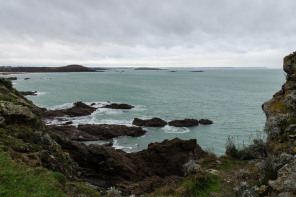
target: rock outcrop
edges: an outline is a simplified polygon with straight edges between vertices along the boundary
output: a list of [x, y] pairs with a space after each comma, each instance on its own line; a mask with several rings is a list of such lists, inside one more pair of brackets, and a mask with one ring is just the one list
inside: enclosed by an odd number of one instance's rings
[[206, 119], [200, 119], [199, 122], [199, 124], [206, 125], [213, 124], [213, 121]]
[[58, 126], [54, 125], [48, 126], [49, 128], [50, 133], [58, 135], [62, 137], [63, 138], [67, 138], [72, 140], [83, 141], [104, 140], [110, 139], [121, 136], [128, 136], [137, 137], [145, 134], [147, 132], [146, 131], [139, 127], [129, 127], [124, 125], [120, 125], [94, 124], [88, 124], [86, 125], [79, 125], [78, 127], [65, 125], [66, 126]]
[[21, 94], [25, 96], [29, 95], [32, 96], [37, 96], [37, 91], [20, 91]]
[[55, 117], [66, 116], [74, 117], [79, 116], [86, 116], [91, 114], [95, 111], [97, 110], [97, 109], [86, 104], [80, 101], [75, 103], [74, 102], [74, 106], [70, 108], [66, 109], [50, 110], [46, 110], [42, 115], [43, 118], [46, 119], [51, 119]]
[[267, 134], [267, 149], [268, 157], [273, 158], [282, 158], [283, 153], [286, 154], [285, 158], [292, 158], [290, 159], [279, 159], [272, 163], [277, 174], [277, 179], [268, 181], [272, 196], [296, 196], [296, 170], [295, 166], [296, 150], [296, 142], [295, 138], [296, 132], [296, 61], [296, 51], [284, 58], [283, 68], [286, 73], [286, 83], [283, 85], [281, 90], [276, 93], [270, 101], [265, 102], [262, 106], [267, 118], [264, 130]]
[[159, 118], [153, 117], [155, 118], [143, 120], [138, 118], [134, 118], [133, 122], [132, 124], [137, 126], [152, 127], [163, 127], [168, 124], [167, 123], [167, 122]]
[[183, 120], [174, 120], [167, 123], [171, 126], [180, 127], [190, 127], [197, 126], [199, 125], [199, 121], [196, 119], [185, 119]]
[[200, 159], [208, 154], [196, 144], [196, 140], [190, 140], [186, 141], [178, 139], [168, 140], [158, 143], [149, 144], [148, 149], [135, 153], [126, 153], [121, 150], [116, 150], [112, 148], [98, 145], [91, 145], [87, 146], [83, 144], [75, 142], [69, 140], [53, 134], [53, 138], [66, 150], [68, 151], [75, 161], [77, 161], [81, 169], [81, 177], [92, 184], [104, 188], [112, 186], [115, 186], [126, 194], [135, 194], [137, 195], [152, 192], [157, 187], [163, 185], [164, 181], [173, 177], [172, 182], [183, 177], [183, 165], [190, 159]]
[[126, 104], [121, 104], [114, 103], [107, 105], [103, 106], [103, 108], [118, 109], [130, 109], [134, 108], [134, 106]]

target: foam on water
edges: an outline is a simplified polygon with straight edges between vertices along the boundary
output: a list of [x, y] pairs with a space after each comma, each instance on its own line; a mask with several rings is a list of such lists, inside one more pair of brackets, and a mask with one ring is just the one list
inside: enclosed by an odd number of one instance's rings
[[184, 127], [175, 127], [167, 125], [163, 127], [162, 130], [163, 130], [167, 133], [178, 133], [180, 134], [185, 133], [189, 133], [190, 131], [188, 128]]
[[112, 148], [113, 147], [116, 149], [121, 149], [128, 153], [132, 152], [132, 150], [136, 148], [138, 145], [139, 144], [135, 144], [128, 146], [119, 145], [117, 139], [113, 139], [113, 144]]

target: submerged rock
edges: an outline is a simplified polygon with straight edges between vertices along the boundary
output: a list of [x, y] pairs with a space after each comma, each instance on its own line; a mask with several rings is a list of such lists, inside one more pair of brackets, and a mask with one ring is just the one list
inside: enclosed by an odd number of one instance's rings
[[143, 120], [138, 118], [134, 118], [133, 123], [131, 124], [138, 126], [154, 127], [163, 127], [168, 124], [167, 123], [167, 122], [159, 118], [156, 118], [155, 116], [155, 118]]
[[103, 108], [118, 109], [130, 109], [134, 108], [134, 106], [126, 104], [121, 104], [114, 103], [107, 105], [103, 106]]
[[180, 127], [190, 127], [197, 126], [199, 125], [199, 121], [196, 119], [185, 119], [183, 120], [174, 120], [167, 123], [171, 126]]

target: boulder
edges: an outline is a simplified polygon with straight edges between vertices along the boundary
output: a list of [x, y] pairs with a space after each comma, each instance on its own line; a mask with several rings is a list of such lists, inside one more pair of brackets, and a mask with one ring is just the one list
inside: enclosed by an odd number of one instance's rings
[[180, 127], [188, 127], [197, 126], [199, 125], [199, 121], [196, 119], [185, 119], [183, 120], [174, 120], [167, 123], [171, 126]]
[[119, 109], [130, 109], [134, 108], [134, 106], [126, 104], [122, 104], [112, 103], [113, 104], [106, 105], [101, 108]]
[[200, 119], [199, 122], [199, 124], [206, 125], [213, 124], [213, 121], [206, 119]]
[[155, 116], [155, 118], [143, 120], [138, 118], [134, 118], [133, 123], [131, 124], [138, 126], [154, 127], [163, 127], [168, 124], [167, 123], [167, 122], [159, 118], [156, 118]]
[[44, 111], [44, 113], [42, 115], [43, 118], [52, 118], [60, 116], [64, 116], [66, 115], [71, 117], [82, 116], [86, 116], [92, 114], [95, 110], [96, 112], [96, 108], [90, 106], [80, 101], [75, 103], [74, 102], [74, 106], [70, 108], [67, 109], [51, 110]]

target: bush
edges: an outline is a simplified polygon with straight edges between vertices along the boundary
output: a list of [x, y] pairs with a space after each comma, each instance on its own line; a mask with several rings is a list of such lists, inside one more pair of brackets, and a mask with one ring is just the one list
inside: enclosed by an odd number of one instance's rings
[[235, 144], [234, 143], [234, 137], [229, 136], [226, 142], [226, 154], [228, 155], [242, 160], [259, 159], [265, 158], [267, 156], [266, 145], [263, 139], [253, 139], [253, 144], [251, 144], [248, 146], [242, 146], [242, 148], [237, 148]]
[[0, 83], [6, 87], [6, 88], [11, 89], [12, 89], [13, 86], [11, 81], [10, 81], [6, 79], [1, 77], [0, 79]]
[[198, 163], [198, 161], [194, 160], [190, 160], [186, 163], [185, 163], [183, 167], [184, 173], [185, 176], [197, 173], [197, 172], [201, 172], [202, 171], [201, 167]]
[[66, 182], [66, 177], [64, 176], [65, 175], [59, 172], [53, 172], [52, 175], [52, 177], [60, 183], [64, 185]]
[[120, 197], [121, 195], [121, 191], [118, 189], [114, 187], [110, 187], [109, 189], [108, 187], [107, 193], [109, 197]]

